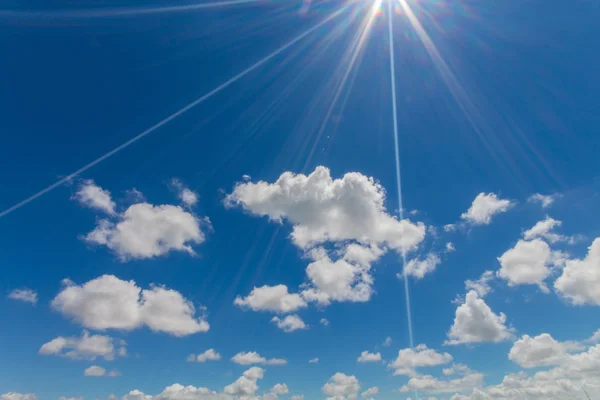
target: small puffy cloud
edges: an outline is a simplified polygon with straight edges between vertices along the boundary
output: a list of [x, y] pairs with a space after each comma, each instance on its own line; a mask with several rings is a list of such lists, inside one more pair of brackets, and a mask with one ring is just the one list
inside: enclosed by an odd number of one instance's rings
[[455, 249], [455, 245], [451, 242], [447, 242], [445, 246], [446, 252], [453, 252], [457, 249]]
[[270, 321], [275, 323], [279, 329], [289, 333], [294, 331], [303, 329], [307, 329], [308, 327], [300, 317], [296, 315], [288, 315], [282, 319], [276, 316]]
[[297, 246], [305, 249], [326, 242], [335, 242], [354, 240], [360, 243], [385, 246], [402, 251], [407, 251], [416, 247], [425, 238], [425, 226], [421, 224], [414, 224], [407, 220], [400, 221], [388, 214], [384, 206], [385, 196], [385, 189], [372, 178], [356, 173], [348, 173], [339, 179], [332, 179], [329, 169], [321, 166], [308, 175], [285, 172], [273, 183], [261, 181], [256, 183], [248, 182], [238, 183], [231, 194], [226, 196], [225, 204], [230, 207], [239, 206], [254, 215], [265, 216], [274, 221], [281, 222], [285, 220], [293, 225], [292, 239]]
[[38, 396], [35, 394], [31, 393], [27, 394], [23, 394], [15, 392], [10, 392], [0, 395], [0, 400], [38, 400]]
[[549, 217], [546, 217], [546, 219], [538, 222], [531, 228], [523, 233], [523, 239], [530, 240], [538, 238], [543, 238], [547, 240], [551, 243], [557, 242], [561, 240], [561, 236], [551, 232], [556, 228], [561, 226], [562, 222]]
[[146, 395], [142, 392], [138, 390], [131, 390], [127, 395], [123, 396], [122, 400], [152, 400], [153, 396], [147, 395]]
[[528, 335], [524, 335], [518, 340], [514, 344], [509, 353], [509, 359], [524, 368], [530, 368], [560, 364], [567, 356], [569, 352], [576, 350], [582, 350], [582, 346], [575, 342], [560, 342], [556, 340], [549, 334], [544, 333], [534, 337]]
[[356, 399], [360, 389], [360, 385], [358, 379], [354, 376], [349, 376], [339, 372], [334, 374], [322, 388], [322, 392], [336, 400], [349, 399]]
[[295, 311], [306, 306], [306, 301], [298, 294], [288, 293], [288, 289], [286, 285], [281, 285], [271, 286], [265, 285], [261, 287], [256, 287], [251, 291], [249, 295], [244, 298], [237, 296], [233, 303], [238, 306], [251, 309], [254, 311], [268, 311], [280, 313], [286, 313]]
[[264, 378], [264, 370], [259, 367], [251, 367], [243, 373], [244, 374], [233, 383], [229, 385], [224, 388], [224, 393], [235, 396], [249, 396], [253, 395], [258, 389], [257, 380]]
[[106, 369], [103, 368], [99, 366], [90, 366], [84, 370], [84, 375], [87, 376], [96, 376], [94, 377], [102, 376], [106, 375]]
[[428, 375], [419, 376], [411, 378], [408, 383], [399, 389], [400, 393], [404, 393], [416, 391], [426, 393], [455, 393], [470, 390], [477, 387], [481, 387], [483, 383], [483, 374], [472, 372], [456, 379], [444, 380]]
[[363, 351], [360, 355], [357, 360], [357, 362], [362, 363], [375, 362], [379, 362], [382, 360], [381, 355], [380, 353], [371, 353], [367, 351]]
[[462, 219], [473, 224], [480, 225], [487, 225], [490, 223], [493, 216], [499, 213], [506, 212], [509, 208], [513, 206], [512, 202], [508, 200], [498, 198], [497, 194], [491, 193], [480, 193], [475, 198], [471, 206], [466, 212], [461, 215]]
[[421, 344], [413, 348], [408, 348], [400, 350], [396, 359], [389, 364], [388, 367], [395, 370], [394, 375], [408, 375], [410, 376], [414, 374], [413, 370], [416, 368], [437, 366], [446, 364], [452, 361], [453, 357], [448, 353], [439, 353], [432, 349], [429, 349], [425, 344]]
[[586, 340], [586, 342], [591, 343], [599, 343], [600, 341], [600, 329], [598, 329], [591, 337]]
[[596, 305], [600, 305], [600, 238], [596, 238], [588, 250], [587, 256], [583, 259], [573, 259], [567, 261], [561, 275], [554, 283], [554, 287], [559, 294], [572, 303], [578, 305], [589, 304]]
[[308, 361], [310, 363], [318, 363], [319, 359], [320, 358], [314, 358]]
[[94, 360], [101, 357], [107, 360], [113, 360], [116, 355], [126, 354], [126, 348], [122, 345], [125, 351], [117, 350], [111, 337], [97, 334], [90, 335], [87, 331], [83, 331], [81, 337], [65, 337], [59, 336], [44, 344], [39, 350], [39, 354], [44, 355], [55, 355], [72, 359]]
[[388, 347], [392, 344], [392, 340], [391, 337], [387, 336], [383, 343], [383, 346]]
[[30, 303], [35, 305], [38, 300], [38, 296], [35, 290], [27, 289], [13, 289], [8, 295], [9, 299], [21, 301]]
[[211, 348], [198, 355], [192, 354], [188, 356], [187, 360], [191, 362], [196, 362], [203, 363], [207, 361], [217, 361], [221, 359], [221, 355], [213, 349]]
[[464, 303], [457, 307], [454, 321], [448, 333], [448, 339], [444, 344], [453, 345], [469, 343], [492, 342], [496, 343], [513, 338], [512, 329], [505, 326], [506, 320], [506, 315], [502, 313], [496, 315], [474, 289], [467, 293]]
[[95, 184], [93, 180], [85, 180], [79, 187], [76, 193], [71, 198], [79, 202], [82, 206], [102, 211], [110, 215], [114, 215], [116, 204], [112, 199], [109, 191], [103, 189]]
[[98, 330], [113, 329], [130, 330], [146, 326], [153, 331], [162, 332], [177, 336], [184, 336], [200, 332], [207, 332], [210, 326], [204, 319], [195, 317], [196, 310], [192, 303], [184, 298], [179, 292], [162, 286], [152, 286], [148, 289], [140, 289], [133, 280], [127, 281], [122, 280], [112, 275], [104, 275], [79, 286], [68, 280], [64, 281], [65, 287], [54, 299], [51, 304], [53, 309], [89, 328]]
[[458, 364], [453, 364], [451, 367], [447, 368], [443, 368], [442, 372], [444, 376], [448, 376], [456, 374], [459, 374], [464, 375], [470, 372], [471, 372], [468, 366], [464, 364]]
[[457, 224], [447, 224], [443, 226], [443, 230], [446, 232], [453, 232], [457, 230], [458, 228]]
[[159, 394], [153, 397], [151, 396], [147, 396], [140, 392], [139, 397], [124, 397], [123, 400], [215, 400], [228, 399], [224, 396], [221, 396], [215, 392], [203, 387], [195, 387], [191, 385], [186, 386], [176, 383], [167, 387]]
[[404, 274], [408, 276], [412, 276], [418, 279], [422, 279], [426, 275], [434, 271], [437, 266], [442, 262], [439, 256], [433, 253], [429, 253], [425, 259], [412, 259], [405, 265], [404, 270]]
[[540, 204], [543, 208], [547, 208], [560, 196], [559, 194], [549, 195], [541, 195], [543, 194], [536, 193], [528, 198], [528, 202], [532, 203], [536, 203]]
[[465, 286], [467, 290], [472, 290], [476, 291], [479, 297], [483, 297], [487, 295], [491, 290], [491, 286], [490, 288], [489, 282], [493, 280], [495, 276], [494, 275], [493, 271], [485, 271], [478, 280], [469, 280], [465, 281]]
[[281, 384], [279, 383], [275, 385], [270, 389], [270, 393], [276, 394], [279, 395], [288, 394], [289, 392], [289, 390], [286, 384]]
[[172, 186], [177, 190], [177, 195], [180, 200], [185, 206], [190, 207], [194, 206], [198, 200], [198, 195], [194, 192], [188, 188], [177, 178], [173, 178], [171, 182]]
[[321, 318], [320, 321], [321, 324], [325, 326], [328, 326], [330, 324], [329, 320], [328, 320], [325, 318]]
[[240, 365], [262, 364], [267, 365], [283, 365], [288, 363], [285, 359], [276, 359], [278, 358], [267, 359], [261, 356], [256, 352], [240, 352], [232, 357], [231, 361]]
[[192, 255], [196, 254], [190, 244], [199, 244], [205, 241], [205, 235], [201, 229], [201, 220], [193, 214], [178, 206], [168, 205], [154, 205], [147, 203], [132, 204], [124, 213], [116, 216], [116, 222], [105, 219], [99, 220], [95, 229], [87, 234], [84, 239], [88, 243], [105, 246], [112, 250], [123, 262], [132, 259], [145, 259], [164, 255], [172, 251], [183, 251]]
[[361, 397], [364, 399], [368, 398], [379, 393], [379, 391], [378, 387], [374, 386], [376, 387], [372, 387], [361, 393]]

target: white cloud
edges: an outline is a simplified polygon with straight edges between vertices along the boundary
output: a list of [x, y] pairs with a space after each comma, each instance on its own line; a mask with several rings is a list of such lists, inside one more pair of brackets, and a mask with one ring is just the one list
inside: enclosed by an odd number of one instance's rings
[[65, 337], [59, 336], [44, 344], [39, 350], [39, 354], [44, 355], [55, 355], [72, 359], [77, 359], [94, 360], [99, 357], [109, 360], [113, 360], [116, 355], [126, 354], [126, 349], [124, 346], [120, 348], [125, 348], [124, 352], [116, 349], [113, 343], [113, 337], [96, 334], [90, 335], [87, 331], [83, 331], [81, 337]]
[[68, 280], [64, 281], [65, 287], [54, 299], [51, 304], [52, 308], [75, 320], [87, 328], [100, 330], [113, 329], [130, 330], [145, 326], [154, 331], [167, 333], [176, 336], [184, 336], [195, 333], [208, 331], [209, 325], [204, 319], [195, 317], [195, 309], [192, 303], [184, 298], [179, 292], [160, 286], [152, 286], [148, 289], [140, 289], [133, 280], [125, 281], [111, 275], [104, 275], [79, 286]]
[[375, 395], [379, 393], [379, 391], [378, 387], [374, 386], [376, 387], [372, 387], [361, 393], [361, 397], [363, 398], [367, 398], [371, 396]]
[[122, 400], [152, 400], [152, 396], [148, 395], [146, 395], [142, 392], [138, 390], [131, 390], [127, 395], [123, 396]]
[[256, 311], [268, 311], [282, 313], [292, 312], [304, 307], [307, 305], [304, 299], [298, 294], [288, 293], [287, 286], [280, 284], [281, 285], [271, 286], [265, 285], [261, 287], [255, 287], [246, 298], [236, 297], [234, 304], [242, 307], [246, 307]]
[[384, 204], [386, 190], [374, 180], [359, 173], [347, 173], [340, 179], [333, 180], [328, 169], [324, 167], [318, 167], [309, 176], [285, 172], [272, 184], [265, 181], [238, 183], [231, 194], [227, 195], [224, 203], [228, 206], [240, 206], [254, 215], [267, 216], [272, 220], [280, 222], [287, 219], [293, 226], [292, 239], [297, 246], [305, 249], [321, 243], [354, 240], [360, 243], [387, 246], [402, 251], [407, 251], [416, 247], [425, 238], [425, 227], [422, 223], [416, 225], [407, 220], [399, 221], [387, 213]]
[[521, 366], [525, 368], [530, 368], [560, 364], [571, 351], [578, 350], [582, 350], [582, 346], [576, 342], [560, 342], [556, 340], [549, 334], [544, 333], [534, 337], [528, 335], [524, 335], [518, 340], [514, 344], [509, 353], [509, 359]]
[[336, 400], [348, 399], [348, 400], [357, 398], [360, 387], [358, 379], [354, 376], [349, 376], [339, 372], [334, 374], [322, 388], [323, 392], [327, 395]]
[[81, 396], [78, 396], [68, 397], [62, 396], [57, 400], [83, 400], [85, 399]]
[[505, 327], [506, 317], [502, 312], [498, 315], [494, 314], [490, 307], [479, 296], [476, 291], [472, 290], [467, 293], [465, 298], [465, 302], [457, 307], [454, 322], [448, 333], [448, 339], [444, 344], [454, 345], [468, 343], [491, 342], [498, 342], [512, 338], [512, 329]]
[[413, 349], [409, 348], [400, 350], [396, 359], [388, 364], [388, 368], [395, 369], [394, 375], [414, 375], [414, 368], [439, 366], [451, 362], [454, 358], [448, 353], [439, 353], [432, 349], [430, 349], [424, 344], [420, 344]]
[[529, 284], [537, 285], [543, 292], [548, 293], [549, 291], [544, 281], [551, 273], [551, 267], [554, 265], [557, 258], [553, 253], [547, 243], [539, 239], [535, 239], [530, 241], [519, 240], [515, 247], [505, 252], [498, 260], [502, 266], [498, 272], [499, 277], [508, 281], [509, 286]]
[[491, 193], [486, 194], [484, 193], [479, 193], [475, 198], [471, 206], [466, 212], [461, 215], [461, 218], [473, 224], [482, 224], [486, 225], [490, 223], [493, 216], [499, 213], [506, 212], [509, 208], [513, 206], [512, 202], [508, 200], [498, 198], [497, 194]]
[[27, 394], [23, 394], [14, 392], [10, 392], [0, 395], [0, 400], [37, 400], [38, 396], [35, 394], [31, 393]]
[[555, 281], [554, 286], [558, 293], [573, 304], [581, 305], [586, 304], [600, 305], [600, 238], [596, 238], [588, 250], [588, 253], [584, 259], [573, 259], [567, 261], [560, 277]]
[[30, 303], [36, 305], [38, 298], [36, 291], [29, 289], [14, 289], [8, 294], [8, 298], [11, 299]]
[[456, 250], [454, 244], [451, 242], [447, 242], [445, 248], [446, 248], [446, 252], [454, 252]]
[[229, 399], [229, 397], [222, 396], [215, 392], [203, 387], [195, 387], [191, 385], [186, 386], [176, 383], [167, 387], [159, 394], [153, 397], [151, 396], [144, 396], [142, 393], [140, 397], [126, 398], [122, 400], [190, 400], [222, 400]]
[[279, 383], [275, 385], [270, 389], [270, 392], [278, 395], [287, 394], [289, 393], [289, 390], [286, 384], [281, 384]]
[[404, 270], [405, 275], [412, 276], [418, 279], [422, 279], [425, 275], [430, 273], [434, 271], [437, 266], [442, 262], [439, 256], [433, 253], [429, 253], [425, 259], [412, 259], [405, 265]]
[[381, 355], [380, 353], [371, 353], [367, 351], [363, 351], [360, 355], [357, 360], [357, 362], [362, 363], [375, 362], [379, 362], [382, 360]]
[[537, 193], [528, 198], [528, 202], [533, 203], [539, 203], [542, 207], [543, 208], [547, 208], [560, 196], [559, 194], [549, 195], [544, 195]]
[[383, 346], [388, 347], [392, 344], [392, 340], [391, 337], [387, 336], [383, 343]]
[[261, 356], [256, 352], [241, 352], [234, 355], [231, 360], [235, 363], [242, 365], [260, 364], [271, 365], [283, 365], [288, 363], [285, 359], [276, 359], [278, 358], [267, 359]]
[[296, 315], [287, 315], [285, 318], [281, 319], [278, 317], [273, 317], [272, 322], [276, 323], [277, 327], [282, 330], [289, 333], [298, 330], [307, 329], [308, 327], [300, 317]]
[[329, 320], [328, 320], [325, 318], [321, 318], [320, 321], [321, 324], [325, 326], [328, 326], [330, 324]]
[[318, 363], [319, 359], [320, 358], [314, 358], [308, 361], [310, 363]]
[[417, 391], [427, 393], [455, 393], [473, 389], [475, 387], [480, 387], [483, 383], [483, 374], [474, 372], [466, 374], [465, 376], [456, 379], [444, 380], [428, 375], [420, 376], [411, 378], [408, 383], [398, 390], [402, 393]]
[[443, 226], [443, 230], [446, 232], [453, 232], [457, 230], [458, 228], [457, 224], [447, 224]]
[[600, 329], [598, 329], [591, 337], [586, 340], [586, 342], [591, 343], [599, 343], [600, 341]]
[[465, 286], [467, 290], [475, 290], [479, 296], [479, 297], [483, 297], [487, 295], [491, 290], [490, 284], [488, 283], [494, 279], [494, 275], [493, 271], [485, 271], [478, 280], [472, 281], [474, 280], [469, 280], [465, 281]]
[[192, 207], [197, 203], [198, 199], [198, 195], [194, 192], [188, 188], [177, 178], [172, 178], [171, 184], [177, 192], [178, 197], [183, 204], [187, 207]]
[[221, 359], [221, 355], [212, 348], [211, 348], [198, 355], [192, 354], [190, 354], [187, 359], [187, 360], [192, 362], [197, 361], [195, 362], [203, 363], [207, 361], [217, 361]]
[[[106, 246], [114, 252], [123, 261], [131, 259], [145, 259], [164, 255], [172, 251], [183, 251], [192, 255], [196, 254], [190, 244], [199, 244], [205, 241], [205, 236], [200, 227], [202, 221], [193, 214], [186, 211], [179, 206], [167, 205], [154, 205], [147, 203], [132, 204], [124, 213], [116, 215], [117, 223], [105, 219], [99, 220], [95, 229], [85, 236], [85, 240], [89, 243]], [[207, 219], [203, 220], [208, 223]]]
[[93, 376], [97, 377], [100, 376], [104, 376], [106, 373], [106, 369], [99, 366], [90, 366], [84, 370], [84, 375], [87, 376]]
[[524, 239], [529, 240], [539, 238], [543, 238], [551, 243], [555, 243], [566, 239], [566, 238], [551, 231], [555, 230], [553, 229], [561, 226], [562, 222], [546, 216], [546, 219], [538, 222], [531, 228], [523, 233]]
[[464, 364], [456, 363], [451, 366], [451, 367], [442, 369], [442, 372], [444, 376], [448, 376], [456, 374], [459, 374], [464, 375], [471, 372], [468, 366]]
[[114, 215], [116, 204], [111, 198], [110, 192], [96, 185], [93, 180], [86, 180], [79, 186], [78, 190], [72, 198], [72, 199], [76, 200], [83, 206], [105, 212], [110, 215]]

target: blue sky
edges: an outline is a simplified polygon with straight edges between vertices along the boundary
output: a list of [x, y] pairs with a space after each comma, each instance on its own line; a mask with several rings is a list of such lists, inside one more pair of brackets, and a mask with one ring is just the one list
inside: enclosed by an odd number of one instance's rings
[[[562, 2], [486, 2], [437, 0], [330, 2], [265, 1], [222, 3], [126, 2], [7, 1], [0, 10], [0, 48], [6, 56], [1, 64], [0, 229], [2, 236], [0, 297], [0, 400], [93, 399], [153, 400], [312, 399], [572, 399], [600, 393], [600, 237], [598, 201], [600, 185], [597, 55], [594, 49], [600, 7], [588, 1]], [[390, 65], [390, 21], [392, 25], [394, 68]], [[400, 165], [401, 200], [397, 185], [396, 161]], [[409, 287], [410, 317], [407, 312], [405, 282]]]

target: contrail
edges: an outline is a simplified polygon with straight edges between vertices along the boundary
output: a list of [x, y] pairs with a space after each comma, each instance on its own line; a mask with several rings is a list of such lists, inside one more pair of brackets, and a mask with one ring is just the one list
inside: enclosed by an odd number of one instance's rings
[[312, 27], [249, 67], [220, 85], [211, 91], [152, 126], [141, 133], [93, 161], [42, 190], [24, 200], [1, 212], [0, 213], [0, 218], [25, 205], [61, 185], [129, 146], [201, 103], [229, 86], [267, 62], [324, 25], [342, 14], [350, 5], [350, 4], [340, 9]]
[[[404, 212], [402, 195], [400, 161], [398, 128], [397, 109], [395, 74], [394, 43], [393, 39], [392, 8], [392, 0], [388, 0], [388, 20], [389, 42], [390, 66], [392, 101], [393, 129], [394, 137], [395, 159], [396, 179], [400, 221], [404, 220]], [[406, 264], [406, 253], [402, 245], [402, 265], [405, 294], [405, 300], [407, 317], [410, 349], [414, 349], [414, 344], [411, 309], [408, 279], [405, 268]], [[417, 390], [414, 397], [419, 398]], [[404, 236], [402, 233], [401, 239], [402, 241]], [[413, 371], [414, 369], [414, 361], [413, 363]]]
[[27, 18], [61, 18], [65, 19], [80, 18], [99, 18], [122, 17], [185, 11], [223, 7], [257, 2], [262, 0], [225, 0], [227, 1], [200, 3], [174, 6], [155, 7], [121, 8], [82, 10], [46, 11], [24, 11], [0, 10], [0, 17]]

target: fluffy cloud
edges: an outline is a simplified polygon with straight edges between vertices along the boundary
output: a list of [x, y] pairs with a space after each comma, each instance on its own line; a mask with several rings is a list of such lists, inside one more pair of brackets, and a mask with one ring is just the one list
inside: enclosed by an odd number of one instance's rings
[[258, 389], [257, 380], [263, 378], [264, 374], [264, 370], [259, 367], [252, 367], [245, 371], [242, 376], [233, 383], [229, 385], [224, 388], [224, 392], [227, 394], [237, 396], [246, 396], [253, 395]]
[[29, 393], [31, 394], [24, 394], [13, 392], [10, 392], [0, 395], [0, 400], [37, 400], [38, 396], [35, 394]]
[[534, 337], [528, 335], [524, 335], [518, 340], [514, 344], [509, 353], [509, 359], [525, 368], [530, 368], [543, 366], [556, 365], [561, 363], [568, 356], [569, 352], [582, 349], [580, 344], [576, 342], [560, 342], [556, 340], [549, 334], [544, 333]]
[[407, 220], [400, 221], [388, 214], [384, 206], [385, 194], [383, 187], [374, 180], [359, 173], [348, 173], [339, 179], [332, 179], [329, 169], [318, 166], [309, 176], [284, 172], [274, 184], [262, 181], [238, 183], [231, 194], [227, 195], [224, 203], [228, 206], [240, 206], [254, 215], [266, 216], [275, 221], [288, 220], [293, 226], [292, 239], [298, 247], [307, 248], [321, 243], [354, 240], [360, 243], [387, 246], [402, 251], [407, 251], [416, 247], [425, 238], [425, 228], [423, 224], [414, 224]]
[[114, 215], [116, 204], [111, 198], [110, 192], [96, 185], [93, 180], [85, 180], [79, 187], [72, 199], [76, 200], [83, 206], [105, 212], [110, 215]]
[[505, 252], [498, 260], [501, 265], [498, 275], [501, 278], [507, 280], [510, 286], [529, 284], [535, 284], [545, 293], [550, 292], [544, 281], [551, 273], [551, 267], [557, 262], [558, 258], [553, 253], [547, 243], [539, 239], [535, 239], [530, 241], [519, 240], [515, 247]]
[[556, 194], [552, 195], [544, 195], [537, 193], [528, 198], [528, 202], [533, 203], [538, 203], [543, 207], [541, 208], [546, 208], [550, 206], [560, 195]]
[[453, 357], [447, 353], [439, 353], [432, 349], [429, 349], [425, 344], [421, 344], [412, 349], [413, 348], [408, 348], [400, 350], [396, 359], [389, 364], [388, 367], [395, 370], [394, 375], [413, 375], [414, 368], [425, 367], [431, 367], [446, 364], [452, 361]]
[[240, 352], [235, 355], [231, 360], [235, 363], [242, 365], [260, 364], [271, 365], [283, 365], [288, 363], [285, 359], [276, 359], [278, 358], [267, 359], [261, 356], [256, 352]]
[[381, 355], [380, 353], [371, 353], [367, 351], [363, 351], [360, 355], [357, 360], [357, 362], [362, 363], [375, 362], [379, 362], [382, 360]]
[[494, 275], [493, 271], [485, 271], [478, 280], [469, 280], [465, 281], [465, 286], [467, 290], [474, 290], [480, 296], [478, 297], [483, 297], [487, 295], [491, 290], [490, 284], [488, 283], [494, 279]]
[[211, 348], [198, 355], [192, 354], [189, 355], [187, 359], [188, 361], [192, 362], [197, 361], [195, 362], [203, 363], [207, 361], [217, 361], [221, 359], [221, 355], [213, 349]]
[[349, 376], [339, 372], [334, 374], [322, 388], [322, 391], [333, 399], [338, 400], [347, 399], [352, 400], [357, 398], [360, 386], [358, 379], [354, 376]]
[[284, 394], [288, 394], [289, 392], [289, 390], [286, 384], [276, 384], [270, 389], [270, 393], [273, 393], [279, 395]]
[[466, 294], [464, 303], [457, 307], [454, 322], [448, 333], [448, 339], [445, 344], [453, 345], [467, 343], [492, 342], [498, 342], [512, 338], [512, 329], [505, 327], [506, 317], [502, 312], [498, 315], [494, 314], [490, 307], [479, 296], [476, 291], [472, 290]]
[[434, 271], [437, 266], [442, 262], [439, 256], [433, 253], [429, 253], [425, 259], [412, 259], [405, 265], [404, 270], [405, 275], [412, 276], [418, 279], [422, 279], [425, 275], [430, 273]]
[[8, 298], [11, 299], [30, 303], [35, 305], [38, 299], [37, 294], [34, 290], [28, 289], [14, 289], [8, 294]]
[[177, 194], [179, 199], [185, 206], [190, 207], [194, 206], [198, 200], [198, 195], [194, 192], [185, 186], [179, 179], [173, 178], [171, 182], [172, 186], [177, 190]]
[[379, 391], [378, 387], [374, 386], [376, 387], [372, 387], [361, 393], [361, 397], [365, 399], [370, 397], [379, 393]]
[[201, 318], [196, 318], [194, 305], [187, 300], [177, 291], [160, 286], [152, 286], [148, 289], [142, 289], [133, 281], [123, 281], [112, 275], [104, 275], [79, 286], [66, 279], [64, 289], [55, 297], [51, 304], [52, 308], [77, 321], [87, 328], [100, 330], [113, 329], [130, 330], [145, 326], [154, 331], [167, 333], [176, 336], [184, 336], [195, 333], [208, 331], [210, 325]]
[[321, 324], [325, 326], [328, 326], [330, 324], [329, 320], [328, 320], [325, 318], [321, 318], [320, 321]]
[[560, 277], [555, 281], [554, 286], [557, 291], [566, 299], [572, 303], [578, 305], [587, 304], [600, 305], [600, 238], [596, 238], [589, 248], [587, 256], [583, 259], [575, 259], [567, 261]]
[[308, 361], [310, 363], [318, 363], [319, 359], [320, 358], [314, 358]]
[[600, 329], [598, 329], [591, 337], [586, 340], [586, 342], [591, 343], [599, 343], [600, 341]]
[[468, 366], [464, 364], [461, 364], [457, 363], [459, 364], [454, 364], [450, 367], [448, 368], [444, 368], [442, 371], [443, 375], [448, 376], [456, 374], [459, 374], [464, 375], [470, 372], [471, 372]]
[[152, 400], [152, 396], [148, 395], [146, 395], [142, 392], [138, 390], [131, 390], [127, 395], [123, 396], [122, 400]]
[[288, 293], [287, 286], [280, 284], [281, 285], [271, 286], [265, 285], [261, 287], [255, 287], [248, 296], [244, 298], [237, 296], [233, 304], [243, 307], [252, 309], [254, 311], [268, 311], [282, 313], [286, 313], [295, 311], [300, 308], [306, 307], [306, 301], [298, 294]]
[[275, 317], [270, 321], [276, 323], [277, 327], [282, 330], [289, 333], [294, 331], [303, 329], [307, 329], [308, 327], [300, 317], [296, 315], [289, 315], [282, 319]]
[[472, 372], [456, 379], [444, 380], [428, 375], [420, 376], [411, 378], [408, 383], [400, 388], [399, 391], [403, 393], [415, 391], [427, 393], [451, 393], [460, 392], [473, 389], [475, 387], [480, 387], [483, 383], [483, 374]]
[[190, 244], [199, 244], [205, 241], [205, 236], [200, 227], [201, 223], [199, 218], [178, 206], [168, 205], [154, 205], [147, 203], [132, 204], [124, 213], [117, 215], [117, 223], [104, 219], [98, 221], [96, 228], [85, 236], [85, 240], [89, 243], [106, 246], [117, 254], [122, 261], [133, 259], [142, 259], [165, 255], [171, 251], [184, 251], [194, 256], [194, 251]]
[[107, 376], [113, 377], [121, 375], [119, 371], [115, 370], [110, 370], [112, 371], [107, 372], [105, 368], [98, 366], [90, 366], [84, 370], [84, 376], [90, 376], [94, 377]]
[[486, 225], [490, 223], [493, 216], [499, 213], [506, 212], [513, 204], [511, 201], [498, 198], [497, 194], [491, 193], [486, 194], [484, 193], [479, 193], [475, 198], [471, 206], [466, 212], [461, 215], [461, 218], [473, 224], [482, 224]]
[[39, 354], [44, 355], [54, 355], [74, 359], [94, 360], [100, 356], [106, 360], [113, 360], [116, 355], [126, 355], [125, 341], [122, 346], [118, 351], [114, 346], [112, 337], [97, 334], [91, 335], [86, 331], [83, 331], [81, 337], [65, 337], [59, 336], [44, 344], [39, 350]]
[[546, 239], [549, 243], [554, 243], [568, 239], [565, 236], [559, 235], [553, 232], [554, 228], [560, 227], [562, 222], [549, 217], [546, 217], [546, 219], [538, 222], [531, 228], [523, 233], [524, 239], [529, 240], [540, 238]]

